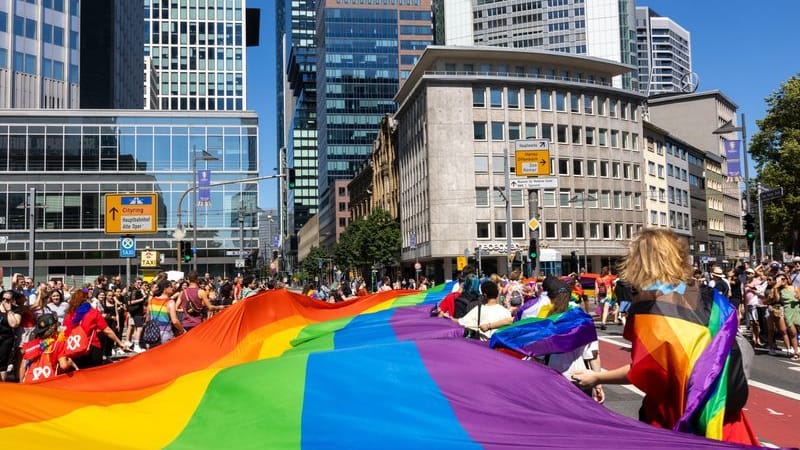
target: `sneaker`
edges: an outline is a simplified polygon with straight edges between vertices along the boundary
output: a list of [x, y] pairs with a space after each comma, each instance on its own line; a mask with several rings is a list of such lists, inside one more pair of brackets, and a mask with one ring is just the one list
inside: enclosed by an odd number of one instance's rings
[[777, 353], [776, 349], [772, 348], [770, 348], [768, 352], [770, 356], [776, 356], [777, 354]]
[[602, 330], [606, 330], [607, 328], [605, 324], [601, 324], [600, 329]]
[[136, 353], [141, 353], [145, 351], [146, 350], [142, 348], [138, 345], [134, 345], [132, 348], [132, 351]]

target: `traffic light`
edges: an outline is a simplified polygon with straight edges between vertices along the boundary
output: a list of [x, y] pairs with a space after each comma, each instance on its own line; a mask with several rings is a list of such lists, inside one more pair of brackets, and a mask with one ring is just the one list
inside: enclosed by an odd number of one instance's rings
[[187, 263], [191, 261], [193, 256], [192, 245], [190, 241], [181, 241], [180, 244], [181, 258], [184, 263]]
[[530, 239], [529, 244], [528, 257], [530, 258], [531, 262], [535, 264], [538, 259], [538, 244], [537, 239]]
[[753, 242], [755, 239], [755, 230], [754, 217], [749, 213], [744, 216], [745, 226], [745, 231], [746, 237], [749, 242]]
[[294, 189], [296, 185], [296, 173], [294, 168], [289, 168], [288, 171], [288, 188], [290, 189]]

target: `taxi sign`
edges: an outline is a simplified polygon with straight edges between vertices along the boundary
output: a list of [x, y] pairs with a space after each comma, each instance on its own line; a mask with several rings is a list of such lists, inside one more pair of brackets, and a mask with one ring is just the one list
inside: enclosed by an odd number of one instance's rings
[[105, 194], [105, 234], [136, 234], [157, 233], [157, 216], [158, 194]]
[[158, 267], [159, 263], [159, 257], [157, 251], [150, 250], [146, 250], [141, 252], [140, 266], [146, 268]]
[[517, 177], [550, 175], [550, 153], [549, 155], [550, 141], [547, 139], [536, 139], [532, 140], [523, 140], [515, 141], [515, 169]]

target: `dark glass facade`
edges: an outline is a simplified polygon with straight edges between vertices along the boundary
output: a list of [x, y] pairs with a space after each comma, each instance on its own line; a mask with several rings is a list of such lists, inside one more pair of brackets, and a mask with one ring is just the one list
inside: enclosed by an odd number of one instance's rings
[[[124, 111], [81, 111], [82, 115], [72, 113], [21, 115], [8, 111], [0, 115], [0, 216], [0, 235], [7, 237], [0, 245], [0, 267], [26, 273], [29, 241], [26, 196], [30, 188], [36, 188], [36, 240], [37, 278], [72, 275], [89, 278], [100, 273], [113, 274], [124, 272], [124, 260], [119, 258], [118, 236], [105, 235], [105, 193], [158, 193], [158, 233], [137, 236], [137, 249], [147, 246], [166, 254], [164, 269], [175, 268], [175, 242], [172, 235], [177, 223], [178, 198], [193, 184], [192, 151], [206, 149], [217, 157], [217, 161], [198, 161], [198, 168], [212, 170], [212, 183], [258, 177], [258, 122], [254, 113], [186, 113], [179, 115], [156, 112]], [[258, 182], [211, 187], [211, 206], [197, 208], [198, 269], [232, 273], [234, 260], [225, 251], [239, 248], [239, 209], [245, 210], [245, 248], [258, 248]], [[182, 203], [182, 224], [191, 229], [192, 213], [191, 194]]]

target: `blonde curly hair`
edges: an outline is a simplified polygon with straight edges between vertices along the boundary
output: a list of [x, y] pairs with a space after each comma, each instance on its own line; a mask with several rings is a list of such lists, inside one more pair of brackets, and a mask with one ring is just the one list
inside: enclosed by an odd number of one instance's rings
[[677, 236], [673, 231], [662, 229], [644, 229], [631, 241], [628, 254], [619, 266], [621, 278], [630, 283], [633, 287], [641, 289], [646, 288], [656, 283], [662, 282], [674, 285], [684, 282], [692, 275], [692, 268], [689, 261], [688, 244], [686, 240]]

